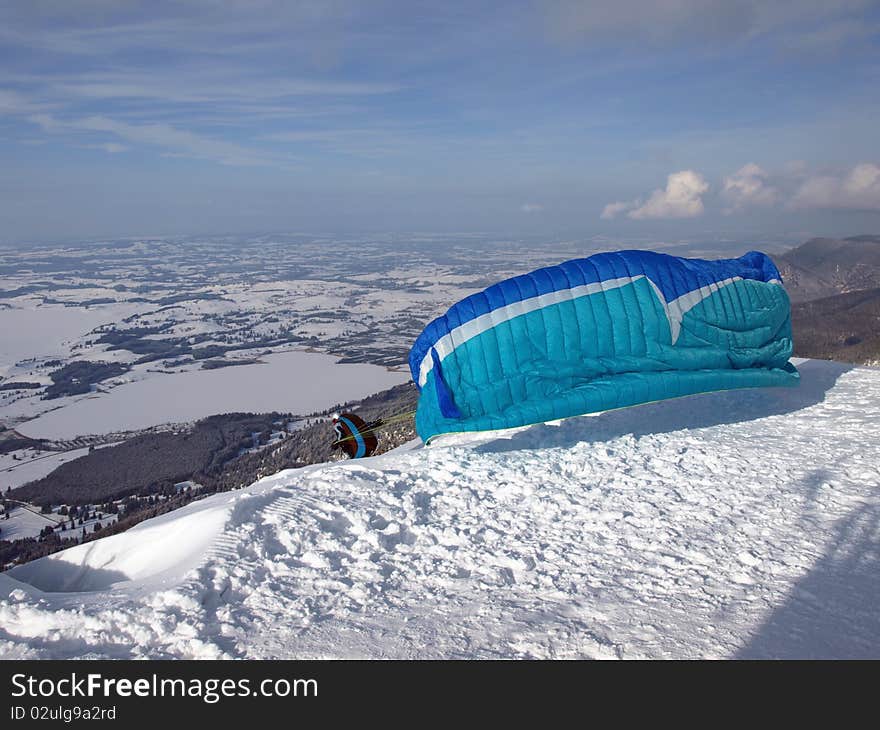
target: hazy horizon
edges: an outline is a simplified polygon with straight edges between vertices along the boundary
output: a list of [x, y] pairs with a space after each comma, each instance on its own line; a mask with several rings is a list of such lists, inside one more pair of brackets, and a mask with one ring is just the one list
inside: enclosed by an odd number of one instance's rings
[[478, 231], [493, 235], [643, 238], [846, 236], [880, 231], [880, 156], [875, 122], [880, 116], [880, 4], [875, 0], [760, 2], [756, 0], [645, 0], [427, 4], [389, 1], [312, 3], [203, 1], [185, 3], [97, 0], [22, 3], [0, 0], [0, 242], [43, 241], [115, 237], [299, 231], [337, 234]]

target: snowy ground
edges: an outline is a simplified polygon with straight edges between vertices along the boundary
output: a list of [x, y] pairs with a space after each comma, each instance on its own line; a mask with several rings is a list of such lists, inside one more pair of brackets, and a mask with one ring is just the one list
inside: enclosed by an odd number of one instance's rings
[[[39, 514], [36, 508], [26, 508], [19, 506], [13, 506], [9, 513], [9, 519], [0, 519], [0, 540], [9, 541], [30, 537], [36, 537], [48, 525], [56, 526], [63, 520], [61, 515], [54, 513], [46, 515]], [[97, 522], [104, 526], [116, 521], [118, 515], [106, 514], [99, 519], [87, 520], [81, 525], [77, 524], [73, 531], [67, 532], [57, 532], [63, 538], [80, 536], [83, 526], [88, 533], [93, 532]]]
[[802, 387], [704, 395], [503, 433], [451, 437], [427, 449], [411, 446], [380, 457], [283, 472], [238, 492], [214, 496], [120, 534], [0, 574], [0, 657], [20, 657], [597, 657], [880, 657], [880, 371], [812, 361], [802, 364]]
[[[56, 526], [60, 520], [56, 515], [45, 517], [35, 511], [19, 507], [13, 507], [9, 513], [9, 519], [0, 519], [0, 539], [9, 541], [28, 537], [36, 537], [48, 525]], [[7, 517], [4, 512], [3, 518]]]
[[20, 458], [18, 460], [12, 459], [13, 454], [0, 455], [0, 491], [5, 493], [8, 488], [15, 488], [31, 481], [42, 478], [64, 463], [71, 461], [87, 454], [90, 449], [86, 447], [63, 452], [52, 452], [33, 449], [23, 449], [13, 453]]

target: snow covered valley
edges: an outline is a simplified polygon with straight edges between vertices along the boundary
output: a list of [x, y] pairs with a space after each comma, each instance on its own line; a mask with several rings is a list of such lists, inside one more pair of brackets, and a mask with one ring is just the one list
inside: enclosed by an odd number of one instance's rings
[[379, 457], [280, 472], [240, 491], [220, 493], [111, 537], [78, 546], [0, 574], [0, 658], [279, 657], [522, 658], [880, 657], [880, 370], [820, 361], [801, 362], [801, 387], [715, 393], [509, 431], [446, 437], [426, 449], [416, 442]]

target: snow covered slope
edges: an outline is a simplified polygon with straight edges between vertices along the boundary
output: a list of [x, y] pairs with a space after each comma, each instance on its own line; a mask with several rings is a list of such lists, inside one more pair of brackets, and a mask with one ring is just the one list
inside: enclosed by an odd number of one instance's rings
[[880, 657], [880, 371], [812, 360], [801, 364], [803, 384], [797, 389], [752, 390], [704, 395], [501, 433], [449, 437], [426, 450], [414, 444], [377, 458], [285, 471], [238, 492], [217, 495], [122, 534], [66, 551], [0, 575], [0, 656], [24, 657]]

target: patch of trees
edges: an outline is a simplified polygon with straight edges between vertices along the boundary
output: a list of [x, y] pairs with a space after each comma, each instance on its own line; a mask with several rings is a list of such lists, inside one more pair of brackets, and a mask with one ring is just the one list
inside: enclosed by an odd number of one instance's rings
[[37, 284], [33, 285], [28, 285], [9, 290], [0, 290], [0, 298], [13, 298], [42, 291], [48, 289], [50, 286], [43, 284]]
[[121, 375], [129, 370], [129, 365], [99, 361], [74, 361], [49, 374], [54, 384], [48, 386], [44, 395], [43, 399], [51, 399], [90, 392], [92, 385], [107, 379]]
[[202, 362], [201, 369], [207, 370], [218, 369], [226, 367], [255, 364], [260, 363], [260, 360], [252, 358], [238, 360], [214, 359], [206, 360]]
[[34, 560], [72, 546], [77, 542], [75, 538], [64, 538], [53, 530], [52, 533], [36, 538], [32, 537], [19, 539], [12, 541], [0, 541], [0, 568], [12, 564], [19, 564]]
[[209, 345], [204, 347], [193, 350], [192, 355], [194, 360], [205, 360], [205, 359], [222, 357], [226, 352], [228, 348], [224, 346], [216, 345]]
[[96, 305], [111, 304], [116, 303], [117, 300], [107, 297], [102, 297], [78, 301], [62, 300], [46, 296], [42, 297], [43, 304], [56, 305], [61, 305], [69, 308], [74, 307], [86, 307]]
[[42, 383], [30, 382], [20, 381], [22, 382], [8, 382], [0, 383], [0, 391], [19, 390], [27, 390], [38, 389], [44, 386]]
[[275, 347], [295, 342], [302, 342], [305, 338], [292, 334], [287, 334], [283, 337], [277, 338], [264, 338], [249, 340], [234, 344], [222, 345], [211, 344], [201, 348], [193, 349], [192, 355], [195, 360], [199, 360], [222, 357], [228, 352], [246, 349], [265, 348]]
[[231, 301], [231, 300], [217, 293], [211, 292], [202, 292], [198, 293], [184, 293], [166, 296], [157, 300], [156, 303], [163, 305], [169, 305], [187, 301], [209, 301], [216, 300]]
[[104, 333], [96, 340], [96, 344], [107, 344], [109, 350], [126, 350], [140, 357], [136, 363], [142, 363], [189, 354], [193, 350], [185, 338], [147, 339], [148, 336], [160, 334], [174, 323], [168, 323], [167, 325], [152, 327], [136, 327], [120, 330], [111, 330]]
[[140, 356], [135, 364], [178, 358], [189, 355], [195, 360], [203, 360], [221, 358], [228, 352], [237, 350], [261, 347], [274, 347], [294, 342], [301, 342], [303, 338], [289, 333], [280, 338], [263, 338], [225, 345], [212, 344], [201, 347], [194, 347], [199, 343], [209, 339], [214, 339], [217, 335], [209, 333], [200, 333], [187, 338], [173, 337], [162, 339], [147, 339], [148, 336], [160, 334], [175, 323], [171, 322], [165, 325], [154, 327], [134, 327], [122, 330], [108, 330], [95, 340], [96, 344], [107, 344], [109, 350], [123, 349]]

